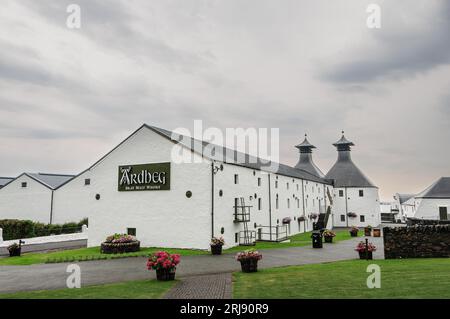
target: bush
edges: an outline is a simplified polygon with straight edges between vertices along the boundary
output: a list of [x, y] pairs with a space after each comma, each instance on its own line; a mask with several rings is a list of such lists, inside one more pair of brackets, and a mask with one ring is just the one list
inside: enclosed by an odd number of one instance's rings
[[88, 218], [85, 218], [81, 220], [78, 224], [78, 226], [82, 227], [84, 225], [89, 226], [88, 223]]
[[37, 237], [64, 234], [76, 233], [81, 231], [81, 225], [88, 223], [86, 218], [78, 223], [72, 222], [61, 225], [55, 224], [46, 224], [35, 222], [28, 220], [22, 220], [6, 219], [4, 220], [0, 220], [0, 226], [3, 230], [3, 240], [10, 240]]

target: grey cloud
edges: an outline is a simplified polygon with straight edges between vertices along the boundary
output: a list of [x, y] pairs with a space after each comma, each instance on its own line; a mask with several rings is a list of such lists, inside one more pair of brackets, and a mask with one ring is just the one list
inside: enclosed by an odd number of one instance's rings
[[402, 25], [401, 11], [389, 13], [389, 6], [383, 12], [392, 20], [397, 20], [403, 29], [399, 32], [393, 29], [392, 25], [382, 26], [381, 30], [372, 30], [376, 49], [355, 50], [350, 54], [351, 60], [340, 63], [324, 72], [322, 78], [329, 81], [348, 84], [357, 83], [365, 83], [384, 78], [399, 79], [419, 73], [425, 72], [438, 66], [450, 63], [450, 3], [443, 1], [435, 11], [435, 15], [432, 22], [423, 30], [408, 30], [408, 20]]

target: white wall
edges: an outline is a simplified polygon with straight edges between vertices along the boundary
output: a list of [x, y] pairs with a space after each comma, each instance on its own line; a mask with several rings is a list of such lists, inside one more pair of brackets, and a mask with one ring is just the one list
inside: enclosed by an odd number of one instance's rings
[[[311, 230], [313, 221], [308, 219], [304, 222], [298, 222], [297, 218], [305, 213], [307, 217], [310, 213], [320, 214], [319, 204], [324, 206], [324, 184], [307, 181], [303, 181], [303, 186], [305, 197], [305, 211], [303, 207], [303, 200], [302, 179], [289, 177], [229, 164], [223, 164], [224, 169], [215, 175], [215, 191], [214, 204], [215, 216], [214, 220], [215, 236], [224, 236], [226, 247], [235, 246], [235, 233], [244, 230], [243, 223], [233, 223], [235, 198], [244, 197], [246, 205], [252, 205], [248, 229], [257, 231], [260, 226], [273, 226], [282, 225], [282, 219], [289, 216], [291, 220], [288, 236]], [[271, 213], [269, 207], [269, 176], [270, 174], [271, 208]], [[238, 174], [238, 184], [234, 183], [234, 174]], [[258, 206], [258, 199], [261, 199], [261, 210]], [[258, 178], [262, 179], [259, 187]], [[278, 208], [276, 203], [278, 194]], [[220, 234], [223, 227], [224, 233]], [[268, 232], [269, 228], [263, 230]], [[222, 191], [223, 195], [218, 194]]]
[[85, 179], [91, 178], [91, 173], [88, 171], [76, 177], [55, 191], [54, 196], [53, 223], [60, 224], [67, 222], [78, 222], [90, 215], [95, 199], [95, 193], [93, 192], [92, 185], [85, 185]]
[[[353, 226], [364, 227], [370, 225], [374, 227], [379, 225], [381, 222], [379, 197], [377, 188], [334, 188], [334, 197], [333, 216], [334, 226], [339, 227], [348, 227]], [[353, 212], [357, 214], [357, 218], [351, 218], [347, 216], [347, 212]], [[363, 190], [365, 196], [361, 197], [359, 196], [359, 190]], [[339, 190], [343, 190], [344, 197], [339, 197]], [[366, 221], [360, 222], [360, 216], [364, 215]], [[345, 220], [341, 222], [341, 215], [344, 215]], [[347, 198], [347, 205], [346, 202], [346, 196]]]
[[439, 207], [447, 207], [447, 213], [450, 214], [450, 199], [445, 199], [425, 198], [423, 199], [416, 199], [415, 202], [417, 208], [413, 217], [418, 218], [438, 220], [440, 219], [439, 212]]
[[[89, 217], [89, 246], [97, 246], [109, 235], [116, 232], [125, 233], [128, 227], [136, 229], [138, 238], [143, 246], [160, 247], [199, 248], [208, 248], [211, 234], [211, 167], [209, 162], [189, 164], [177, 164], [171, 163], [171, 180], [170, 190], [152, 191], [121, 192], [117, 191], [118, 183], [118, 165], [141, 164], [171, 161], [171, 154], [174, 143], [144, 127], [98, 164], [91, 169], [91, 181], [93, 193], [100, 194], [101, 199], [93, 202], [92, 213]], [[191, 198], [184, 196], [188, 190], [193, 194]]]
[[[31, 178], [25, 175], [23, 175], [7, 185], [0, 190], [0, 219], [12, 219], [31, 220], [36, 222], [49, 223], [50, 221], [51, 202], [52, 190]], [[22, 188], [22, 182], [27, 182], [27, 188]]]

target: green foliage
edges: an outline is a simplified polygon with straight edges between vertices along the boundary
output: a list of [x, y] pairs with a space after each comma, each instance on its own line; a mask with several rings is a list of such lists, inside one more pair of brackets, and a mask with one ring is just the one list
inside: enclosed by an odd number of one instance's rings
[[24, 220], [6, 219], [4, 220], [0, 220], [0, 226], [3, 230], [3, 240], [9, 240], [22, 239], [36, 237], [54, 235], [67, 234], [79, 232], [81, 231], [81, 225], [87, 224], [87, 219], [82, 220], [78, 223], [73, 222], [67, 223], [61, 225], [55, 224], [46, 224], [35, 222], [28, 220]]

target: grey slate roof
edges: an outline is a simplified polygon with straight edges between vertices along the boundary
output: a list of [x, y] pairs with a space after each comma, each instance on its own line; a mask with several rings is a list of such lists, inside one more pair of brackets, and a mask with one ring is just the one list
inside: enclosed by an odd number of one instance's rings
[[[262, 159], [240, 152], [204, 141], [200, 141], [190, 137], [177, 134], [167, 130], [145, 124], [144, 126], [161, 135], [173, 141], [181, 144], [199, 154], [209, 159], [214, 160], [221, 161], [225, 163], [232, 164], [258, 170], [260, 170], [272, 172], [268, 167], [268, 163]], [[331, 182], [310, 173], [304, 170], [295, 168], [290, 166], [278, 163], [273, 163], [277, 165], [277, 170], [273, 172], [278, 174], [286, 176], [298, 178], [321, 183], [331, 184]], [[212, 147], [215, 151], [210, 153], [209, 151]]]
[[355, 145], [349, 141], [342, 135], [341, 139], [333, 145], [337, 147], [338, 153], [338, 159], [337, 161], [325, 176], [326, 179], [334, 179], [334, 183], [335, 187], [370, 187], [377, 188], [364, 174], [354, 163], [351, 158], [350, 151], [350, 146]]
[[303, 142], [295, 146], [295, 147], [299, 149], [300, 153], [300, 157], [298, 162], [295, 166], [296, 169], [301, 169], [314, 175], [321, 178], [324, 178], [324, 174], [314, 162], [312, 158], [312, 149], [316, 147], [310, 143], [307, 139], [306, 135], [305, 133], [305, 138]]
[[26, 173], [26, 175], [38, 181], [52, 189], [56, 189], [57, 188], [61, 185], [74, 178], [76, 176], [72, 175], [55, 174], [35, 173]]
[[14, 179], [15, 178], [5, 177], [0, 177], [0, 188], [1, 188], [8, 183]]
[[416, 195], [414, 194], [397, 194], [400, 204], [402, 204], [409, 200], [410, 199]]
[[450, 198], [450, 177], [441, 177], [440, 179], [433, 183], [433, 184], [417, 195], [414, 197], [419, 198]]

